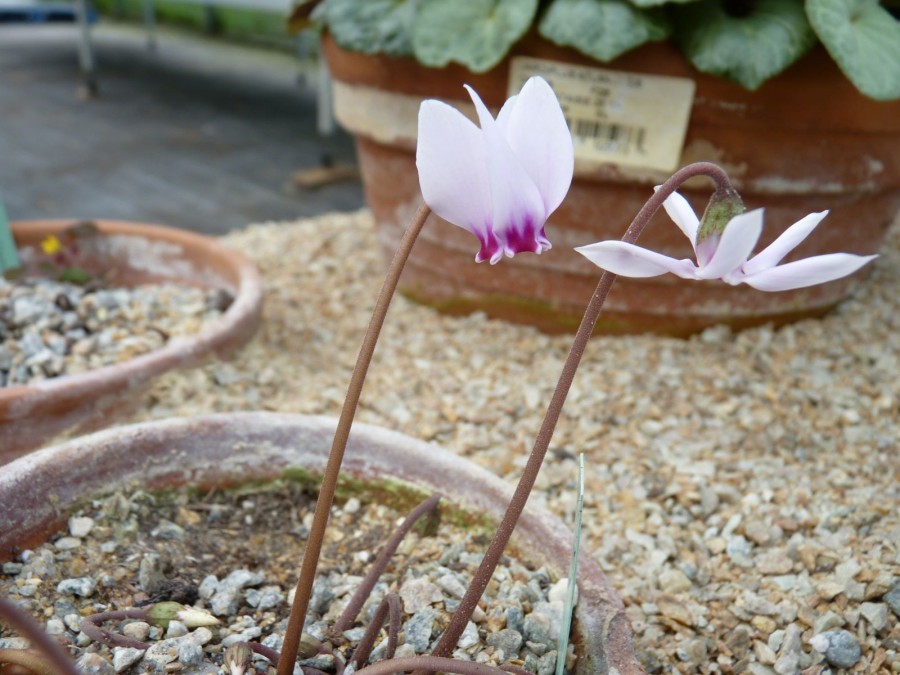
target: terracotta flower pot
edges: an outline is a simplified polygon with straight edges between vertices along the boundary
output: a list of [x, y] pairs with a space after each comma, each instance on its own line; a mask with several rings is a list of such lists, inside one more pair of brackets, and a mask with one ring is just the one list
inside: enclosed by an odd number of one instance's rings
[[[115, 221], [97, 221], [98, 229], [105, 235], [85, 261], [85, 267], [101, 269], [114, 268], [116, 285], [132, 285], [167, 281], [202, 287], [224, 289], [234, 297], [233, 302], [216, 322], [198, 334], [171, 340], [162, 348], [121, 363], [74, 375], [38, 381], [24, 385], [0, 388], [0, 466], [31, 450], [63, 431], [97, 429], [124, 412], [136, 401], [141, 387], [167, 370], [193, 366], [212, 356], [226, 356], [247, 342], [257, 330], [261, 316], [262, 288], [258, 271], [246, 258], [207, 237], [168, 227]], [[12, 223], [13, 233], [26, 261], [48, 235], [57, 234], [73, 221], [21, 221]]]
[[[645, 45], [606, 65], [531, 35], [513, 47], [512, 57], [523, 55], [619, 71], [691, 78], [697, 84], [680, 165], [707, 159], [723, 166], [733, 178], [748, 208], [766, 207], [766, 226], [760, 245], [769, 243], [789, 225], [810, 212], [828, 209], [832, 212], [791, 258], [841, 251], [863, 254], [876, 252], [900, 207], [900, 101], [876, 102], [861, 96], [820, 47], [754, 92], [694, 70], [670, 43]], [[669, 175], [658, 171], [578, 160], [572, 188], [559, 210], [551, 216], [546, 230], [555, 248], [541, 256], [522, 255], [492, 267], [472, 264], [475, 250], [470, 234], [448, 225], [425, 228], [400, 284], [406, 295], [453, 314], [482, 310], [493, 316], [531, 324], [552, 332], [574, 330], [598, 279], [598, 270], [572, 249], [598, 240], [619, 239], [654, 187]], [[474, 115], [461, 84], [469, 82], [496, 111], [507, 97], [509, 58], [487, 74], [474, 74], [459, 66], [430, 70], [410, 59], [372, 56], [340, 49], [326, 34], [323, 49], [335, 81], [335, 116], [356, 138], [366, 196], [373, 211], [386, 255], [390, 255], [421, 198], [414, 161], [417, 110], [422, 98], [441, 98]], [[620, 279], [609, 297], [597, 330], [610, 333], [648, 331], [684, 335], [720, 322], [742, 327], [824, 314], [849, 293], [866, 270], [852, 277], [808, 289], [773, 294], [715, 283], [692, 283], [669, 276], [646, 279]], [[681, 258], [693, 255], [689, 243], [663, 213], [647, 229], [641, 245]], [[682, 191], [701, 214], [711, 186], [697, 181]]]
[[[44, 541], [65, 519], [67, 510], [93, 496], [138, 484], [145, 490], [161, 490], [188, 484], [207, 489], [280, 476], [291, 470], [314, 476], [322, 474], [335, 428], [334, 418], [268, 413], [239, 413], [141, 424], [111, 429], [32, 453], [4, 467], [0, 474], [0, 560], [10, 559], [18, 550]], [[421, 499], [422, 492], [442, 494], [446, 504], [499, 521], [512, 493], [511, 486], [484, 469], [439, 447], [370, 425], [354, 424], [344, 460], [344, 472], [358, 486], [389, 482], [391, 494], [407, 494], [412, 504]], [[579, 601], [576, 607], [573, 639], [579, 659], [576, 672], [583, 675], [617, 672], [623, 675], [643, 672], [634, 657], [631, 630], [621, 600], [590, 555], [582, 555], [579, 568]], [[522, 557], [566, 577], [573, 535], [559, 519], [541, 508], [529, 507], [517, 526], [513, 546]]]

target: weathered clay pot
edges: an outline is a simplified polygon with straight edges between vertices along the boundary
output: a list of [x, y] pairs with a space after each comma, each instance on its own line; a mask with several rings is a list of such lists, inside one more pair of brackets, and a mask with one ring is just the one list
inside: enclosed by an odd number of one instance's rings
[[[900, 102], [875, 102], [860, 95], [820, 47], [754, 92], [694, 70], [670, 43], [657, 43], [641, 47], [606, 65], [531, 35], [513, 47], [512, 56], [524, 55], [622, 71], [693, 78], [696, 92], [680, 165], [707, 159], [723, 166], [730, 174], [749, 208], [766, 207], [766, 228], [759, 246], [765, 245], [804, 214], [829, 209], [831, 214], [789, 259], [833, 251], [875, 253], [900, 206]], [[469, 233], [445, 224], [425, 227], [400, 283], [403, 293], [442, 310], [460, 314], [484, 309], [488, 314], [555, 332], [575, 329], [600, 272], [572, 248], [604, 239], [619, 239], [652, 190], [667, 174], [615, 165], [576, 161], [575, 179], [568, 196], [546, 227], [554, 249], [540, 256], [522, 255], [492, 267], [472, 264], [476, 247]], [[335, 83], [336, 118], [356, 136], [365, 192], [377, 222], [386, 256], [391, 254], [421, 198], [414, 161], [417, 110], [422, 98], [441, 98], [474, 115], [462, 85], [469, 82], [495, 111], [507, 97], [509, 59], [487, 74], [474, 74], [459, 66], [429, 70], [409, 58], [391, 58], [344, 51], [325, 35], [324, 49]], [[646, 331], [683, 335], [722, 321], [737, 328], [822, 314], [847, 295], [868, 270], [852, 277], [809, 289], [774, 294], [713, 283], [693, 283], [669, 276], [646, 279], [620, 279], [609, 297], [597, 330], [610, 333]], [[690, 244], [662, 213], [646, 230], [641, 245], [678, 257], [691, 257]], [[697, 181], [681, 190], [700, 214], [704, 210], [711, 184]]]
[[[0, 560], [10, 559], [20, 549], [42, 542], [65, 520], [67, 510], [97, 495], [136, 486], [146, 490], [160, 490], [188, 484], [208, 489], [298, 472], [319, 476], [325, 465], [335, 429], [334, 418], [268, 413], [239, 413], [141, 424], [110, 429], [31, 453], [4, 467], [0, 474]], [[392, 494], [407, 493], [413, 505], [424, 493], [441, 493], [446, 504], [499, 521], [512, 494], [511, 486], [484, 469], [439, 447], [370, 425], [354, 424], [344, 460], [344, 472], [357, 486], [390, 480]], [[579, 567], [579, 601], [576, 607], [574, 640], [579, 658], [576, 672], [583, 675], [643, 673], [634, 656], [630, 628], [621, 600], [590, 555], [582, 555]], [[573, 537], [562, 521], [541, 508], [531, 507], [521, 516], [512, 545], [523, 558], [566, 577]]]
[[[262, 288], [258, 271], [245, 257], [204, 236], [168, 227], [115, 221], [97, 221], [101, 233], [84, 267], [102, 270], [113, 269], [115, 273], [112, 283], [123, 285], [169, 281], [210, 288], [222, 288], [235, 298], [218, 321], [206, 330], [190, 337], [170, 340], [163, 348], [121, 363], [78, 374], [0, 389], [0, 466], [37, 447], [61, 432], [99, 428], [134, 405], [141, 387], [154, 377], [170, 369], [190, 367], [212, 356], [226, 356], [247, 342], [258, 328], [261, 316]], [[33, 257], [45, 237], [71, 225], [73, 221], [19, 221], [11, 225], [25, 261]]]

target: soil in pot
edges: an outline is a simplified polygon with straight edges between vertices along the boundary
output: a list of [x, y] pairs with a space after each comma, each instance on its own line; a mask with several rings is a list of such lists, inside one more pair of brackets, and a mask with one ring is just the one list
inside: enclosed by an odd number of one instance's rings
[[[281, 480], [204, 494], [185, 489], [153, 494], [139, 490], [95, 500], [68, 519], [68, 528], [43, 545], [3, 564], [0, 592], [25, 606], [49, 633], [68, 643], [85, 672], [120, 672], [128, 674], [162, 672], [217, 673], [225, 649], [234, 642], [256, 640], [277, 650], [280, 646], [296, 572], [314, 507], [313, 493], [300, 482]], [[344, 659], [351, 655], [381, 599], [391, 590], [399, 593], [402, 604], [402, 625], [397, 656], [425, 653], [440, 634], [479, 561], [490, 535], [481, 522], [464, 524], [459, 512], [444, 506], [441, 519], [424, 517], [403, 543], [353, 626], [332, 642]], [[536, 673], [553, 673], [565, 582], [552, 578], [544, 568], [533, 569], [509, 557], [497, 572], [460, 643], [456, 657], [495, 665], [510, 662]], [[363, 491], [335, 506], [305, 631], [323, 641], [383, 544], [409, 510], [394, 498], [391, 506]], [[165, 630], [136, 619], [109, 623], [105, 628], [148, 643], [150, 649], [112, 648], [92, 642], [80, 628], [84, 616], [167, 600], [206, 607], [221, 620], [221, 625], [191, 631], [176, 621]], [[303, 664], [334, 673], [334, 656], [310, 655]], [[22, 638], [5, 636], [0, 628], [0, 647], [22, 647]], [[382, 630], [372, 658], [383, 659], [388, 635]]]

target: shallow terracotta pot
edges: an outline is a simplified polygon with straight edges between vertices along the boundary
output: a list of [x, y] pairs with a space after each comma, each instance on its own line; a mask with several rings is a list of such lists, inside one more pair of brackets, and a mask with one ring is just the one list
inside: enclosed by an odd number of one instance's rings
[[[0, 474], [0, 561], [12, 558], [19, 550], [42, 542], [65, 521], [67, 511], [94, 496], [133, 487], [149, 490], [161, 490], [188, 484], [206, 489], [294, 474], [322, 475], [336, 426], [334, 418], [257, 412], [174, 419], [110, 429], [32, 453], [4, 467]], [[443, 505], [499, 521], [512, 494], [511, 486], [479, 466], [439, 447], [370, 425], [354, 424], [344, 460], [344, 474], [359, 488], [389, 481], [391, 494], [406, 493], [411, 505], [422, 499], [422, 493], [440, 493]], [[623, 675], [643, 672], [634, 655], [631, 631], [621, 600], [590, 555], [582, 555], [579, 568], [579, 601], [576, 607], [573, 638], [579, 658], [576, 673], [588, 675], [617, 672]], [[520, 556], [536, 565], [545, 565], [559, 576], [566, 576], [574, 538], [561, 520], [543, 509], [531, 507], [522, 515], [512, 544]]]
[[[0, 466], [37, 447], [61, 432], [98, 429], [134, 405], [142, 386], [167, 370], [193, 366], [212, 356], [226, 356], [247, 342], [257, 330], [261, 318], [262, 286], [258, 271], [245, 257], [210, 238], [174, 228], [117, 221], [94, 221], [104, 236], [96, 238], [83, 266], [92, 270], [115, 270], [110, 284], [130, 285], [168, 281], [208, 288], [220, 288], [230, 293], [235, 299], [217, 322], [198, 334], [171, 340], [162, 348], [122, 363], [78, 374], [39, 381], [25, 385], [0, 388]], [[24, 261], [37, 257], [41, 241], [71, 225], [72, 221], [20, 221], [11, 224]]]
[[[524, 55], [621, 71], [692, 78], [697, 86], [680, 165], [707, 159], [723, 166], [730, 174], [749, 208], [766, 207], [766, 225], [760, 247], [770, 242], [788, 226], [810, 212], [830, 209], [830, 215], [789, 259], [836, 251], [866, 254], [876, 252], [900, 207], [900, 102], [875, 102], [860, 95], [820, 47], [754, 92], [694, 70], [670, 43], [645, 45], [606, 65], [531, 35], [513, 47], [512, 56]], [[577, 160], [575, 179], [566, 199], [546, 227], [555, 248], [541, 256], [522, 255], [492, 267], [473, 264], [476, 242], [467, 232], [446, 224], [426, 226], [400, 283], [404, 294], [453, 314], [482, 310], [491, 315], [557, 332], [575, 329], [597, 282], [599, 270], [572, 250], [576, 246], [620, 237], [652, 191], [669, 174]], [[336, 117], [356, 138], [366, 196], [376, 218], [385, 255], [390, 257], [421, 199], [414, 161], [417, 110], [422, 98], [440, 98], [474, 114], [461, 84], [469, 82], [496, 111], [506, 98], [509, 59], [487, 74], [474, 74], [459, 66], [430, 70], [407, 58], [391, 58], [344, 51], [325, 35], [324, 51], [334, 79]], [[647, 331], [684, 335], [722, 321], [738, 328], [769, 322], [780, 323], [828, 312], [867, 272], [867, 268], [852, 277], [809, 289], [774, 294], [713, 283], [692, 283], [669, 276], [617, 281], [598, 324], [598, 331], [613, 333]], [[664, 214], [657, 216], [642, 237], [642, 245], [678, 257], [692, 257], [691, 246]], [[681, 190], [701, 214], [712, 185], [696, 180]]]

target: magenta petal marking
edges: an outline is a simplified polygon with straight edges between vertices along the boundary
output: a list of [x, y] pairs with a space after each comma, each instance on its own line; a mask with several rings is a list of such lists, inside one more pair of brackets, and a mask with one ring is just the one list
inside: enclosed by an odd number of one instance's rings
[[538, 252], [540, 248], [536, 240], [536, 234], [532, 218], [526, 218], [523, 223], [519, 226], [515, 223], [511, 223], [505, 230], [506, 247], [505, 248], [508, 255], [513, 255], [523, 252]]
[[473, 229], [472, 231], [476, 236], [481, 244], [481, 248], [475, 258], [476, 262], [482, 262], [488, 259], [492, 265], [502, 259], [502, 248], [495, 234], [489, 228], [485, 231], [477, 231]]

